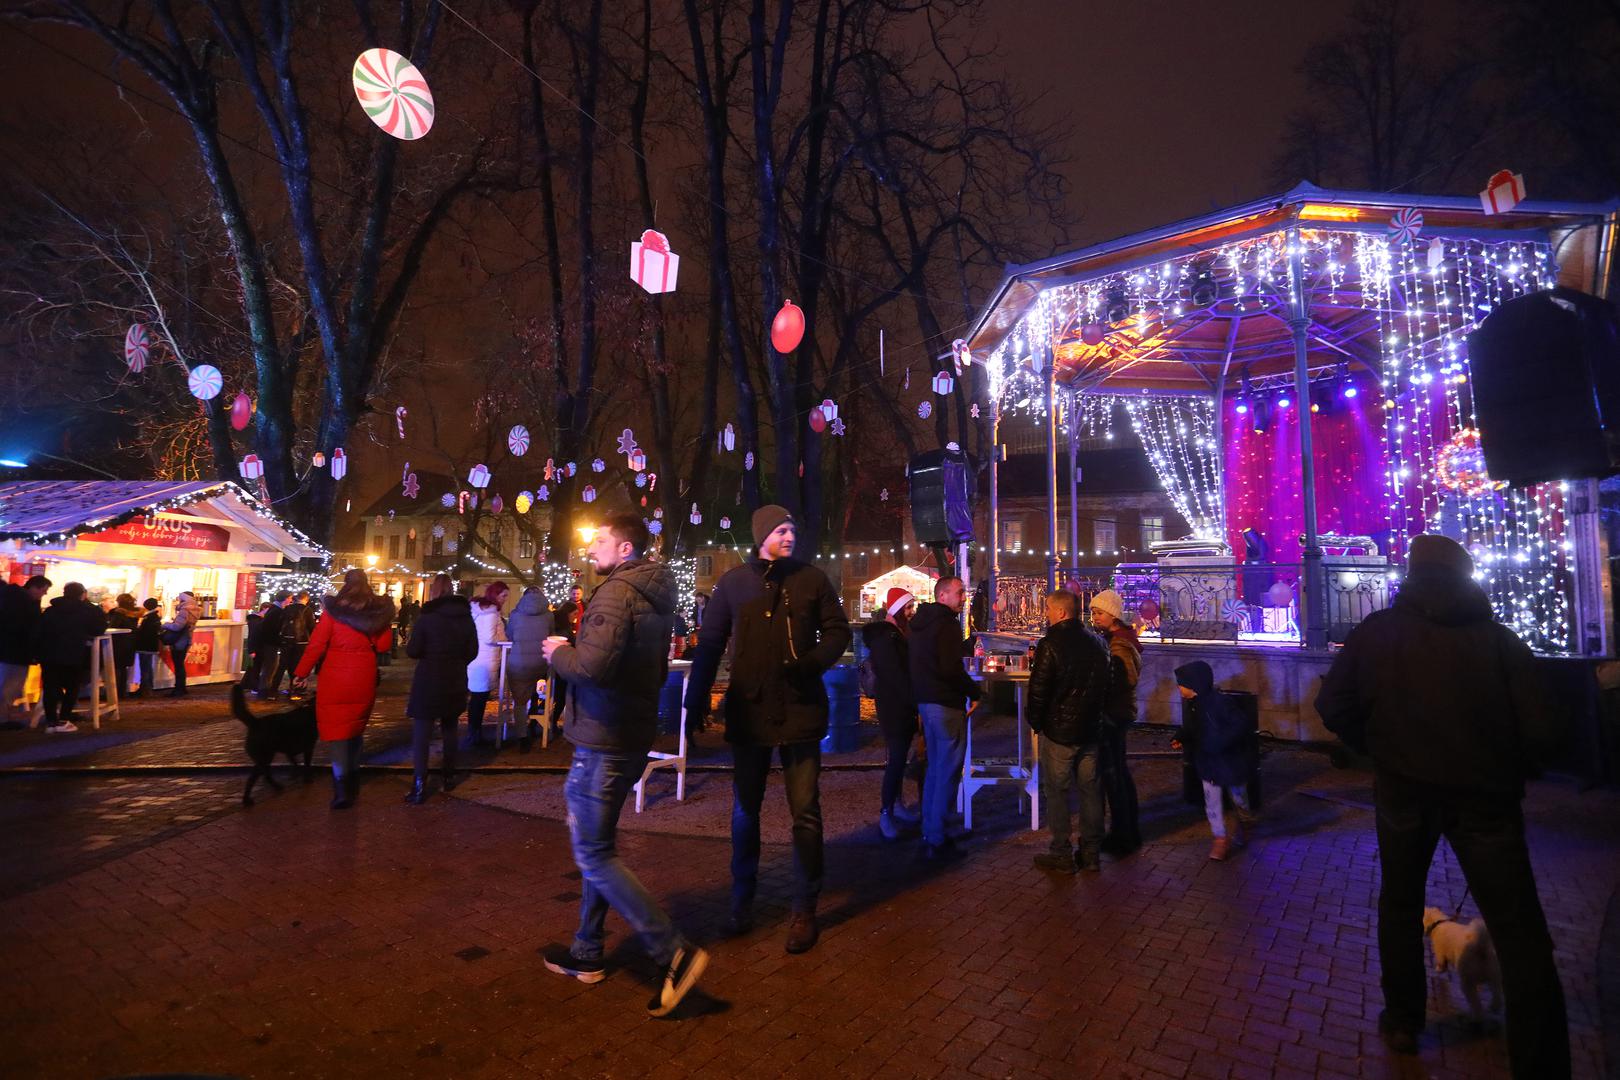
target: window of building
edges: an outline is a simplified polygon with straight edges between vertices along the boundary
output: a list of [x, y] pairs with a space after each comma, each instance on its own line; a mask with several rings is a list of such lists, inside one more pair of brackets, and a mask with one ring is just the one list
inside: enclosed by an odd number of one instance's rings
[[400, 543], [401, 537], [397, 534], [389, 536], [388, 553], [388, 557], [393, 560], [398, 560], [400, 552]]
[[437, 556], [444, 554], [444, 536], [437, 534], [433, 534], [431, 541], [431, 554]]
[[864, 579], [869, 572], [869, 554], [866, 552], [859, 552], [854, 561], [856, 565], [854, 569], [856, 575]]
[[711, 577], [713, 574], [713, 557], [710, 555], [699, 555], [697, 558], [697, 576], [704, 577]]
[[1117, 535], [1116, 522], [1112, 520], [1098, 520], [1093, 523], [1094, 554], [1105, 556], [1111, 554], [1117, 546]]
[[1142, 546], [1145, 552], [1152, 544], [1162, 542], [1165, 538], [1165, 519], [1163, 515], [1144, 515], [1141, 520]]
[[375, 534], [372, 538], [372, 551], [380, 556], [386, 551], [386, 538], [381, 534]]
[[1023, 551], [1023, 522], [1019, 520], [1010, 520], [1002, 522], [1002, 540], [1000, 545], [1002, 549], [1015, 553]]
[[532, 538], [525, 536], [519, 537], [518, 548], [518, 557], [522, 560], [532, 560], [535, 555], [535, 546]]
[[416, 558], [417, 552], [417, 540], [414, 535], [408, 534], [405, 541], [404, 556], [407, 560]]

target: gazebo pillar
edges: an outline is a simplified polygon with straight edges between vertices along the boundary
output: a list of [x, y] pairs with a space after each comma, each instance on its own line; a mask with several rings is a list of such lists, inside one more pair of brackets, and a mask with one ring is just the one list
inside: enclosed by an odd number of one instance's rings
[[988, 546], [989, 558], [986, 591], [986, 627], [992, 631], [998, 629], [999, 623], [996, 604], [1000, 573], [999, 484], [999, 467], [1002, 457], [1002, 450], [999, 433], [1000, 423], [1000, 400], [992, 388], [990, 403], [990, 440], [989, 493], [990, 501]]
[[1069, 472], [1069, 553], [1075, 567], [1082, 566], [1078, 544], [1078, 486], [1079, 482], [1078, 463], [1078, 427], [1079, 393], [1077, 389], [1071, 389], [1069, 396], [1069, 419], [1068, 442]]
[[1294, 376], [1300, 443], [1304, 539], [1301, 595], [1303, 644], [1310, 649], [1325, 649], [1327, 645], [1326, 609], [1326, 590], [1317, 518], [1316, 489], [1308, 359], [1308, 332], [1311, 320], [1308, 288], [1303, 271], [1303, 257], [1298, 230], [1289, 232], [1290, 269], [1293, 293], [1289, 324], [1292, 331], [1295, 363]]
[[1057, 577], [1059, 541], [1057, 463], [1057, 407], [1055, 357], [1051, 343], [1041, 344], [1045, 381], [1046, 430], [1047, 519], [1048, 523], [1047, 590], [1051, 591], [1057, 588]]

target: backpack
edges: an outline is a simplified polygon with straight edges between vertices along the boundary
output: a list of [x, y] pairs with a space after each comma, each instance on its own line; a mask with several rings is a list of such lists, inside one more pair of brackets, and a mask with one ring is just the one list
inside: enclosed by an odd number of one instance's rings
[[861, 660], [857, 667], [857, 675], [860, 692], [862, 696], [875, 699], [878, 685], [878, 679], [876, 671], [869, 657]]

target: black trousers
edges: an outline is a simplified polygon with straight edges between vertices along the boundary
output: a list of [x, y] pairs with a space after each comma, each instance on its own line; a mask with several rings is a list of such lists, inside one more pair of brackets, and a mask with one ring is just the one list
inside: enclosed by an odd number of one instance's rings
[[280, 646], [276, 662], [269, 665], [268, 685], [261, 678], [260, 693], [273, 694], [277, 692], [283, 675], [286, 675], [290, 683], [297, 665], [301, 659], [307, 643], [287, 643]]
[[174, 691], [185, 691], [187, 686], [187, 673], [185, 667], [185, 659], [190, 646], [169, 646], [173, 668], [174, 686]]
[[482, 727], [486, 709], [493, 691], [474, 691], [469, 693], [467, 713], [468, 719], [468, 737], [470, 742], [480, 744], [483, 740], [483, 731]]
[[53, 725], [60, 721], [71, 721], [78, 696], [86, 677], [86, 671], [83, 665], [45, 662], [41, 664], [42, 702], [46, 725]]
[[1424, 965], [1422, 916], [1428, 872], [1439, 838], [1445, 836], [1455, 854], [1494, 943], [1502, 974], [1506, 1011], [1506, 1034], [1513, 1077], [1569, 1077], [1571, 1062], [1565, 1000], [1554, 961], [1552, 941], [1538, 896], [1525, 838], [1521, 803], [1518, 798], [1442, 789], [1379, 772], [1374, 786], [1381, 874], [1378, 937], [1386, 1009], [1391, 1021], [1420, 1031], [1424, 1023], [1427, 987]]
[[413, 762], [415, 778], [421, 780], [427, 776], [432, 729], [436, 722], [441, 731], [442, 743], [441, 769], [447, 773], [455, 770], [455, 747], [459, 713], [435, 720], [431, 717], [412, 716], [413, 752]]
[[[914, 709], [910, 711], [879, 709], [879, 721], [886, 747], [886, 756], [881, 785], [881, 810], [887, 812], [900, 800], [910, 752], [919, 729], [918, 719]], [[924, 777], [925, 762], [919, 761], [915, 776], [920, 804]]]
[[800, 912], [814, 912], [824, 876], [823, 829], [819, 797], [820, 745], [819, 740], [776, 747], [733, 745], [734, 769], [734, 801], [731, 826], [732, 848], [733, 906], [745, 909], [752, 904], [756, 892], [760, 854], [760, 815], [774, 750], [780, 753], [787, 799], [792, 820], [794, 879], [793, 910]]
[[1104, 801], [1108, 816], [1108, 834], [1119, 842], [1133, 845], [1140, 844], [1139, 802], [1136, 786], [1129, 770], [1126, 753], [1128, 726], [1106, 721], [1100, 725], [1099, 744], [1099, 763]]

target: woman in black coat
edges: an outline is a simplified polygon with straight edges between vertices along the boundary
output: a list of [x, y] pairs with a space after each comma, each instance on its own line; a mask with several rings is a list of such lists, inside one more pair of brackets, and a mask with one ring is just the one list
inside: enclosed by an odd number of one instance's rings
[[442, 787], [447, 791], [453, 789], [457, 718], [466, 709], [468, 692], [467, 667], [478, 656], [479, 644], [468, 597], [454, 594], [449, 575], [439, 574], [429, 589], [429, 600], [415, 617], [406, 655], [419, 661], [414, 673], [407, 708], [413, 724], [414, 784], [405, 801], [418, 805], [426, 800], [426, 780], [432, 727], [436, 721], [442, 732]]
[[[917, 706], [910, 681], [907, 638], [908, 610], [915, 597], [903, 588], [892, 588], [886, 597], [884, 608], [862, 628], [862, 638], [875, 684], [874, 697], [878, 721], [886, 742], [886, 760], [881, 789], [880, 830], [885, 839], [899, 839], [903, 834], [901, 823], [912, 824], [918, 822], [918, 815], [905, 809], [901, 796], [908, 756], [918, 730]], [[924, 777], [920, 769], [915, 776], [920, 806]]]

